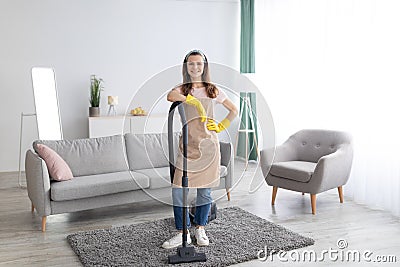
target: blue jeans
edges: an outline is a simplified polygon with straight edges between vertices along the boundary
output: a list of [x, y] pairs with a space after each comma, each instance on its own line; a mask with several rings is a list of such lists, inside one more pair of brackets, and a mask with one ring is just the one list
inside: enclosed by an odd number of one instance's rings
[[[194, 220], [194, 224], [201, 226], [205, 226], [207, 223], [212, 201], [211, 192], [211, 188], [197, 188], [196, 209]], [[172, 188], [173, 208], [174, 212], [175, 224], [177, 230], [183, 230], [183, 190], [188, 190], [185, 192], [189, 193], [189, 188], [184, 189], [182, 188]], [[187, 216], [186, 223], [187, 221], [187, 226], [189, 229], [191, 224], [189, 217], [189, 212], [187, 212]]]

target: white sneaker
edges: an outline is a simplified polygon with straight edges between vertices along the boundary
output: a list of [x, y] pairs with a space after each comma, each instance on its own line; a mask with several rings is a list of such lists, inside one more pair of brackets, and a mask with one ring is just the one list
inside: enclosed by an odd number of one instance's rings
[[[164, 249], [168, 249], [175, 248], [181, 245], [182, 245], [182, 238], [183, 234], [181, 233], [179, 233], [177, 234], [168, 240], [163, 243], [162, 246]], [[191, 244], [191, 240], [190, 233], [188, 233], [187, 236], [187, 244]]]
[[209, 240], [205, 232], [205, 229], [203, 228], [196, 228], [195, 231], [195, 236], [197, 243], [198, 246], [208, 246], [209, 244]]

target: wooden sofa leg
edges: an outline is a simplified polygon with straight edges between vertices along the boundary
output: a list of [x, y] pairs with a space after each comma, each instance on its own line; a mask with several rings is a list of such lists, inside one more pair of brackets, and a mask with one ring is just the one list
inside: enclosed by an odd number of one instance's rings
[[228, 201], [230, 201], [230, 193], [229, 189], [226, 189]]
[[274, 205], [277, 193], [278, 187], [274, 186], [273, 187], [272, 198], [271, 205]]
[[46, 218], [48, 217], [44, 216], [42, 218], [42, 232], [45, 232], [46, 230]]
[[340, 202], [341, 203], [343, 203], [343, 191], [342, 186], [339, 186], [338, 189], [339, 196]]
[[303, 193], [302, 191], [302, 195], [305, 195], [304, 191]]
[[310, 194], [311, 200], [312, 214], [315, 215], [316, 213], [316, 194]]
[[32, 202], [31, 204], [31, 212], [33, 213], [35, 208]]

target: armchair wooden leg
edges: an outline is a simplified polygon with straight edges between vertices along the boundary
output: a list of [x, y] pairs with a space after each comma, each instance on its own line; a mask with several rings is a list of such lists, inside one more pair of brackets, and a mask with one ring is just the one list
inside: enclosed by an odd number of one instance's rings
[[305, 195], [304, 191], [303, 193], [302, 191], [302, 195]]
[[31, 204], [31, 212], [33, 213], [35, 208], [32, 202]]
[[277, 193], [278, 187], [274, 186], [273, 187], [272, 198], [271, 205], [274, 205]]
[[316, 213], [316, 194], [310, 194], [311, 200], [312, 214], [315, 215]]
[[230, 193], [229, 189], [226, 189], [226, 190], [228, 201], [230, 201]]
[[44, 216], [42, 218], [42, 232], [45, 232], [46, 230], [46, 218], [48, 217]]
[[340, 202], [341, 203], [343, 203], [343, 191], [342, 186], [339, 186], [338, 189], [339, 196]]

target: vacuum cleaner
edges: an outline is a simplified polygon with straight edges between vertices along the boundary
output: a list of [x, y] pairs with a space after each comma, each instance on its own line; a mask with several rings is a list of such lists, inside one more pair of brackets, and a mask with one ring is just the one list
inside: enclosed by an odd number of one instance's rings
[[[174, 160], [173, 129], [173, 120], [175, 108], [177, 107], [181, 118], [182, 128], [183, 154], [183, 163], [182, 188], [188, 188], [187, 163], [187, 154], [188, 134], [188, 130], [186, 116], [184, 110], [184, 105], [179, 101], [175, 101], [171, 106], [169, 111], [168, 122], [168, 136], [169, 156], [169, 160], [170, 172], [171, 184], [173, 181], [175, 171], [175, 167], [173, 164]], [[173, 264], [195, 262], [202, 262], [206, 261], [206, 257], [205, 253], [200, 253], [196, 252], [194, 247], [187, 244], [187, 235], [185, 234], [187, 231], [187, 211], [188, 213], [187, 204], [187, 190], [182, 190], [183, 194], [183, 231], [182, 246], [177, 248], [177, 253], [173, 255], [168, 255], [168, 260], [169, 264]]]

